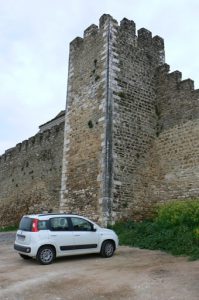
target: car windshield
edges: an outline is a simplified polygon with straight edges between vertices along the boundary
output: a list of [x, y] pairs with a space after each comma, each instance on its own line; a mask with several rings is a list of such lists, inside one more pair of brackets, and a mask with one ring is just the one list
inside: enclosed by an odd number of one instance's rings
[[28, 217], [23, 217], [20, 222], [19, 227], [20, 230], [27, 231], [31, 231], [32, 229], [32, 223], [33, 219]]

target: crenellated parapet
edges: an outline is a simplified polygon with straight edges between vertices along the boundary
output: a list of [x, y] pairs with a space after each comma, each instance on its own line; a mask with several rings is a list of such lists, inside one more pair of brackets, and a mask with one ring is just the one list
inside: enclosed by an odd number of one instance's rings
[[33, 151], [34, 149], [38, 147], [39, 148], [50, 141], [52, 141], [56, 140], [57, 135], [58, 135], [63, 131], [64, 123], [55, 126], [50, 129], [45, 131], [41, 133], [38, 133], [34, 136], [30, 137], [30, 138], [19, 143], [16, 146], [5, 151], [5, 153], [0, 156], [0, 164], [5, 162], [6, 161], [7, 162], [12, 159], [17, 157], [18, 155]]
[[107, 26], [108, 23], [111, 23], [117, 26], [118, 24], [117, 20], [114, 19], [111, 15], [107, 14], [104, 14], [100, 17], [99, 22], [99, 28], [102, 29]]
[[90, 25], [84, 32], [84, 38], [88, 37], [88, 36], [97, 34], [98, 32], [98, 26], [94, 24]]
[[70, 50], [75, 50], [75, 49], [80, 47], [81, 46], [83, 42], [83, 38], [79, 37], [76, 37], [75, 39], [71, 41], [70, 46]]
[[191, 79], [186, 79], [182, 80], [182, 74], [180, 71], [176, 70], [172, 72], [169, 72], [170, 67], [166, 63], [157, 69], [157, 73], [156, 77], [157, 83], [157, 105], [159, 113], [158, 119], [160, 131], [161, 132], [176, 125], [184, 123], [188, 121], [193, 120], [199, 118], [199, 90], [194, 90], [194, 81]]
[[184, 91], [192, 91], [194, 94], [194, 81], [191, 79], [186, 79], [182, 80], [182, 74], [180, 71], [176, 70], [172, 72], [169, 72], [170, 68], [171, 67], [167, 64], [163, 64], [163, 65], [157, 68], [157, 74], [156, 79], [157, 77], [157, 83], [159, 86], [164, 85], [164, 88], [167, 89], [173, 87], [174, 91], [173, 89], [172, 92], [183, 90]]
[[135, 38], [136, 36], [136, 25], [134, 21], [132, 20], [128, 20], [127, 18], [123, 18], [120, 23], [120, 26], [121, 30], [122, 30], [126, 32], [132, 36], [132, 38]]
[[119, 34], [126, 38], [126, 42], [133, 45], [138, 48], [143, 49], [143, 50], [156, 53], [156, 55], [159, 55], [159, 64], [163, 64], [165, 60], [164, 47], [164, 40], [156, 34], [153, 38], [151, 31], [144, 28], [139, 29], [136, 33], [136, 25], [134, 21], [126, 18], [122, 19], [119, 24], [112, 16], [108, 14], [103, 14], [99, 20], [99, 26], [93, 24], [88, 27], [84, 32], [83, 38], [77, 36], [70, 44], [70, 50], [72, 54], [76, 50], [80, 50], [84, 46], [84, 42], [88, 42], [89, 39], [97, 39], [98, 35], [105, 34], [104, 30], [108, 28], [108, 24], [112, 24], [116, 35]]

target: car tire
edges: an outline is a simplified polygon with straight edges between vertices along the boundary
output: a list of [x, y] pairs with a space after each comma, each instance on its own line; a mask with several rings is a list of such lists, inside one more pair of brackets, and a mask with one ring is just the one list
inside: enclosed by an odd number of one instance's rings
[[38, 251], [36, 258], [40, 264], [45, 265], [51, 264], [54, 260], [56, 255], [55, 256], [55, 251], [53, 247], [51, 246], [45, 245], [47, 246], [42, 246]]
[[113, 242], [108, 240], [109, 241], [104, 241], [101, 247], [101, 251], [100, 253], [102, 257], [107, 258], [112, 257], [114, 253], [115, 249], [115, 246]]
[[19, 253], [20, 257], [26, 260], [33, 258], [31, 257], [30, 256]]

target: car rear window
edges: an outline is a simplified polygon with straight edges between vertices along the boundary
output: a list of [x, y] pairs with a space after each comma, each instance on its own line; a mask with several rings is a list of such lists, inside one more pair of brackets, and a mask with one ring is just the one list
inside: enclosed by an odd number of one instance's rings
[[32, 223], [33, 219], [28, 217], [23, 217], [20, 222], [19, 227], [20, 230], [27, 231], [31, 231], [32, 229]]

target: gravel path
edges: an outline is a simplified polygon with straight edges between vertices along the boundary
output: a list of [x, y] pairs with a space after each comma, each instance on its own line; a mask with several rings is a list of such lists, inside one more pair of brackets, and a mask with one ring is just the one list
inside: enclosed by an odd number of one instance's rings
[[97, 255], [93, 255], [59, 258], [51, 265], [43, 266], [39, 265], [36, 260], [31, 259], [27, 261], [23, 260], [13, 249], [13, 244], [15, 236], [14, 232], [0, 233], [0, 300], [65, 300], [69, 299], [74, 300], [134, 300], [198, 300], [199, 290], [199, 261], [189, 262], [186, 257], [175, 257], [159, 251], [152, 251], [126, 247], [120, 247], [112, 258], [108, 259], [103, 259]]
[[9, 244], [14, 243], [16, 232], [0, 232], [0, 245], [7, 244]]

